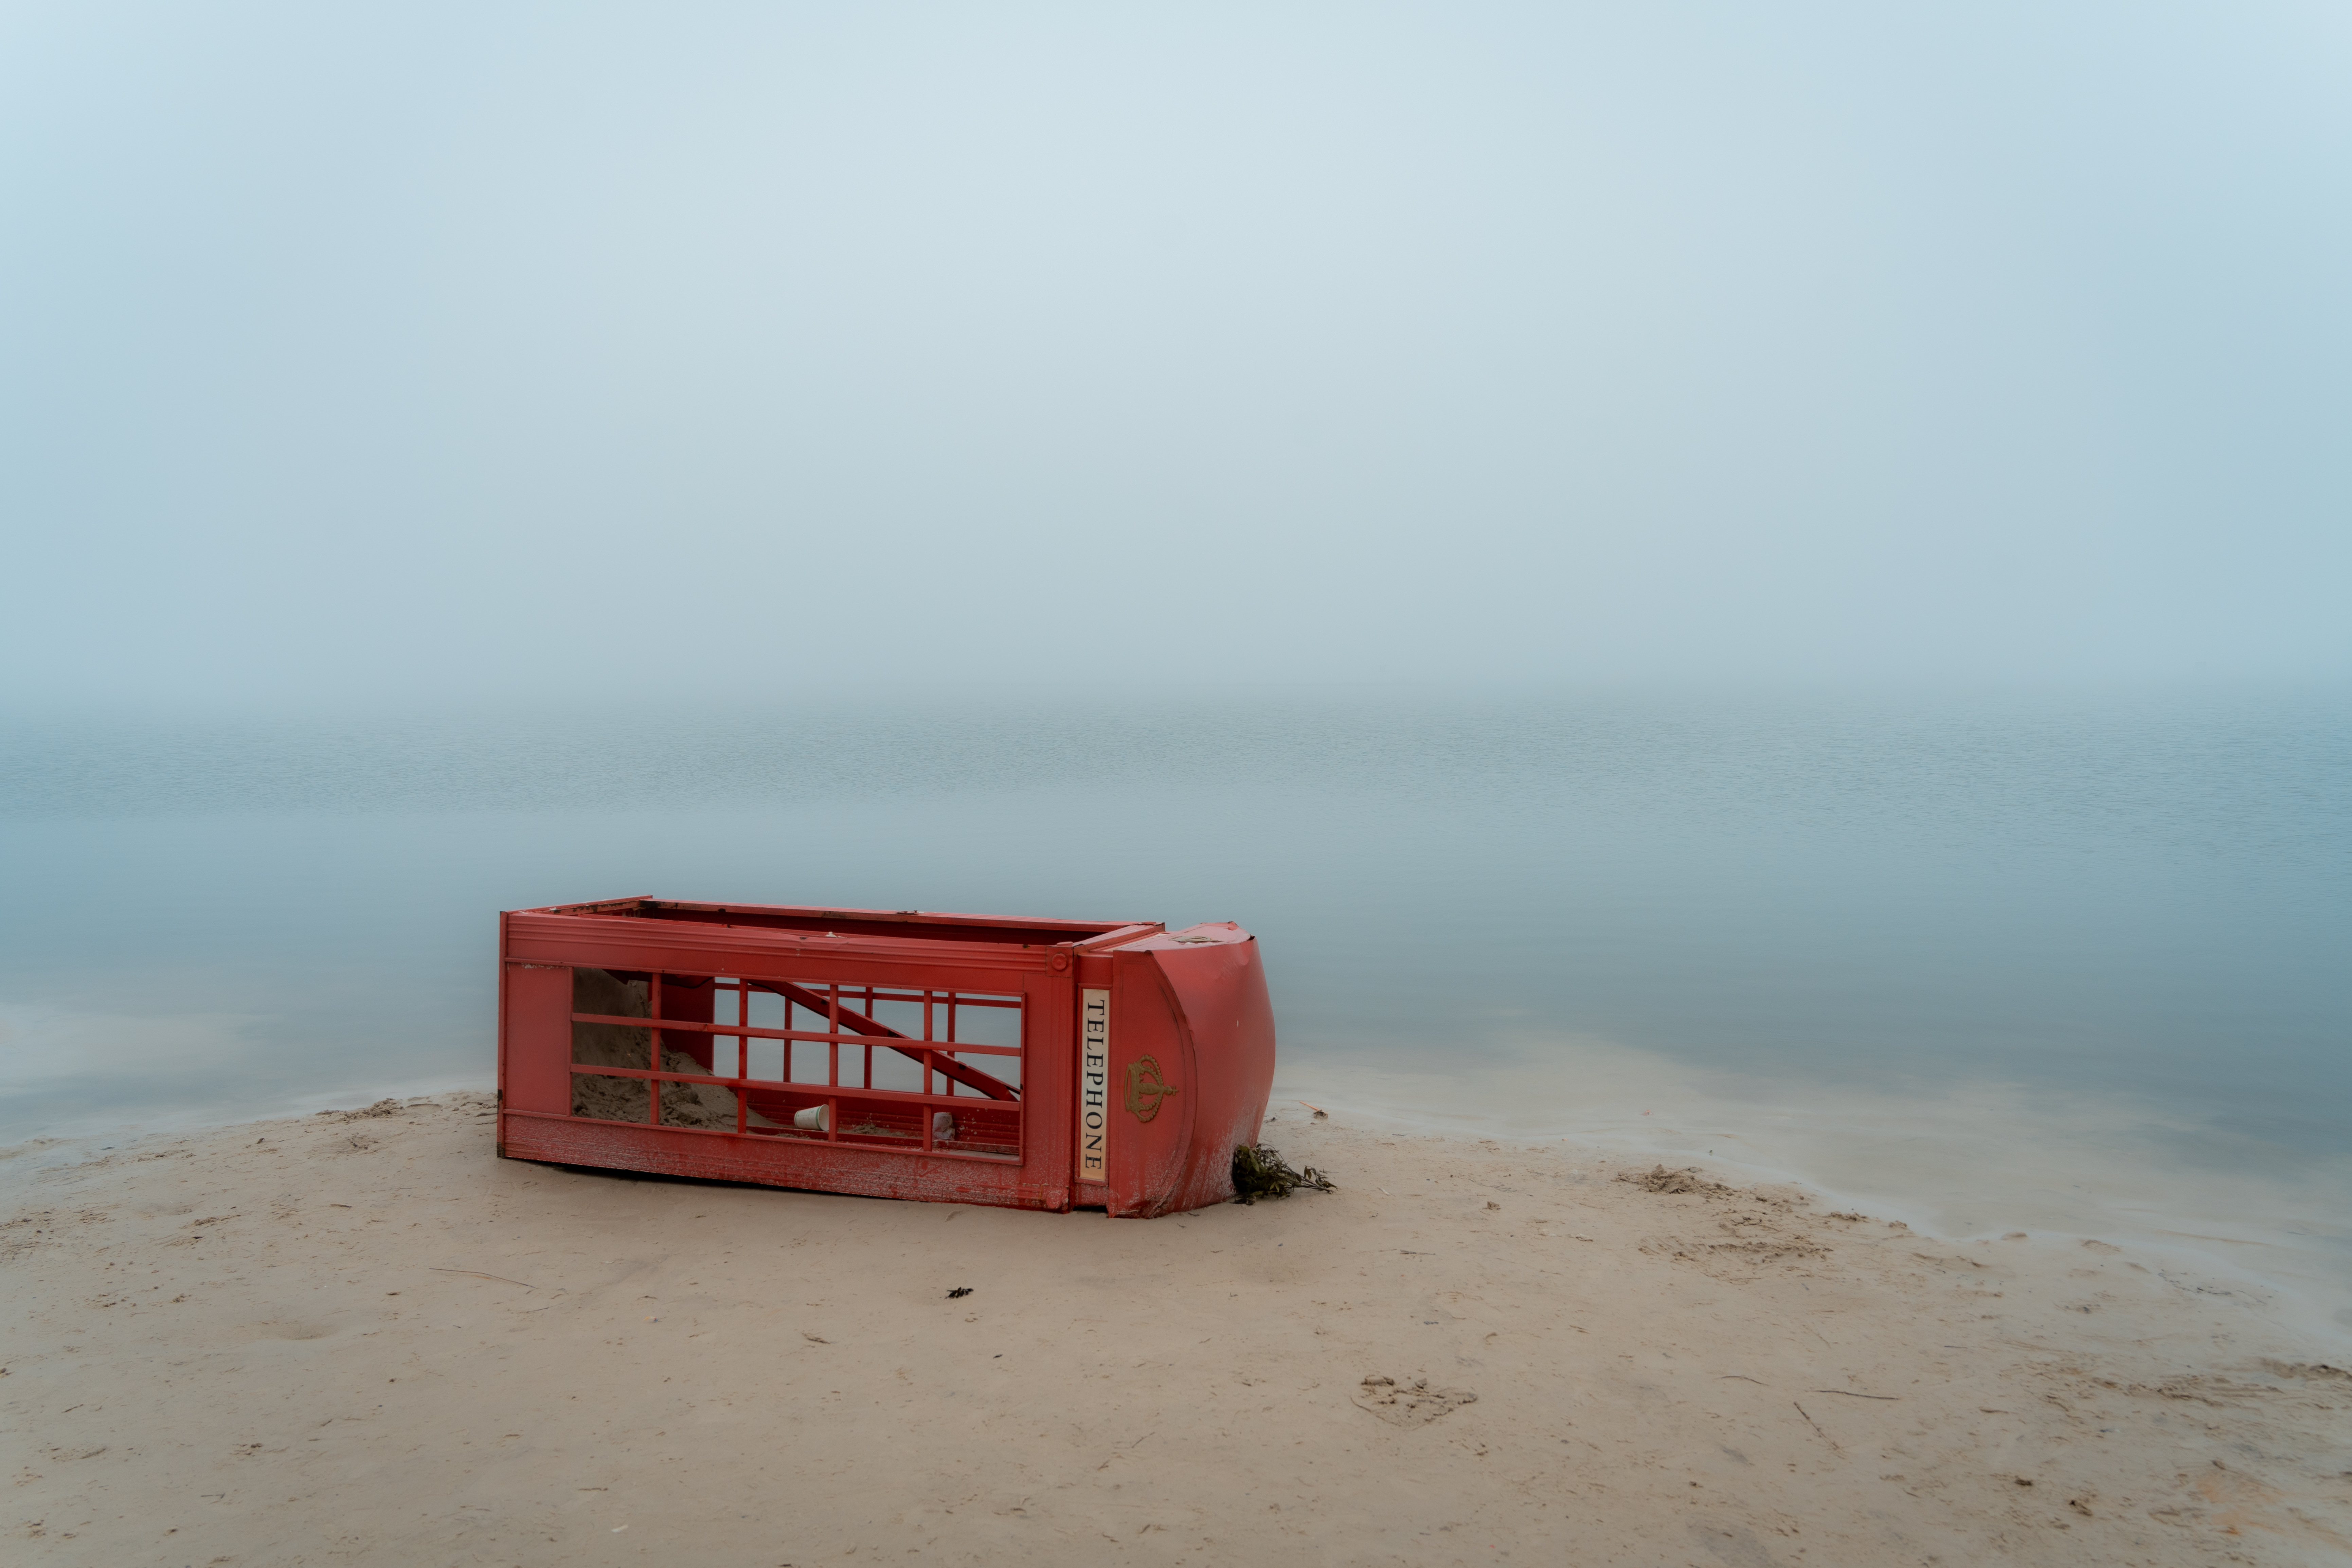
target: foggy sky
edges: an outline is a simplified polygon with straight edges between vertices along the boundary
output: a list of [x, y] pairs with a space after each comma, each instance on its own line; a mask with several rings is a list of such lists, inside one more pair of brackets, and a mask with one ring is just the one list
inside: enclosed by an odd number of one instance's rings
[[0, 702], [310, 702], [551, 692], [719, 699], [938, 682], [1035, 696], [1110, 681], [2152, 679], [2352, 676], [2352, 16], [2338, 5], [467, 5], [118, 7], [79, 1], [0, 10]]

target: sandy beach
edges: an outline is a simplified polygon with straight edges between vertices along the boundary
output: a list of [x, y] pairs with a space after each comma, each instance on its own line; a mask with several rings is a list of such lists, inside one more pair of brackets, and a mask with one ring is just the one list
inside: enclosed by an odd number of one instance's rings
[[1961, 1563], [2339, 1564], [2352, 1555], [2352, 1382], [2232, 1281], [2090, 1237], [1944, 1242], [1781, 1186], [1748, 1187], [1552, 1143], [1417, 1138], [1281, 1112], [1266, 1141], [1333, 1175], [1340, 1190], [1148, 1222], [897, 1203], [558, 1169], [495, 1158], [487, 1096], [458, 1094], [119, 1144], [32, 1142], [0, 1158], [9, 1539], [16, 1562], [119, 1565], [457, 1564], [937, 1563], [1859, 1564]]

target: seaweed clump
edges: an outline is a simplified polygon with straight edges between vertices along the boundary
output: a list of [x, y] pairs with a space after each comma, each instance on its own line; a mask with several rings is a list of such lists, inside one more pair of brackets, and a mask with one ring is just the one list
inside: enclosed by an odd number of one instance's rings
[[1654, 1194], [1674, 1194], [1725, 1193], [1730, 1190], [1721, 1184], [1707, 1181], [1696, 1166], [1672, 1171], [1657, 1163], [1650, 1173], [1620, 1173], [1618, 1180], [1638, 1185], [1643, 1190]]
[[1301, 1172], [1282, 1160], [1277, 1151], [1264, 1144], [1237, 1146], [1233, 1155], [1232, 1171], [1236, 1203], [1253, 1204], [1261, 1196], [1282, 1198], [1298, 1187], [1328, 1193], [1337, 1190], [1328, 1177], [1310, 1166]]

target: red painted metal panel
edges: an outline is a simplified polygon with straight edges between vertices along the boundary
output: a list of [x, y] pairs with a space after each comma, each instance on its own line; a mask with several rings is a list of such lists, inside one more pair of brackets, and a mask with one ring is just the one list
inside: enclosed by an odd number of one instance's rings
[[1270, 1004], [1255, 938], [1229, 922], [1137, 940], [1114, 954], [1112, 1211], [1147, 1215], [1189, 1210], [1233, 1197], [1231, 1162], [1236, 1145], [1255, 1142], [1272, 1079], [1275, 1040]]
[[1239, 927], [1225, 922], [1194, 928], [1135, 944], [1156, 961], [1177, 1005], [1192, 1046], [1192, 1102], [1187, 1126], [1189, 1147], [1182, 1172], [1166, 1201], [1169, 1207], [1183, 1211], [1233, 1197], [1231, 1163], [1236, 1146], [1256, 1142], [1270, 1090], [1275, 1062], [1275, 1030], [1270, 1001], [1257, 942]]
[[1152, 954], [1122, 950], [1113, 955], [1109, 1065], [1110, 1152], [1109, 1209], [1114, 1215], [1148, 1216], [1168, 1212], [1184, 1182], [1197, 1081], [1190, 1038], [1174, 996]]
[[1066, 1207], [1066, 1182], [1003, 1181], [992, 1164], [942, 1156], [911, 1156], [858, 1147], [809, 1143], [791, 1146], [792, 1160], [780, 1162], [776, 1146], [762, 1141], [680, 1129], [519, 1113], [509, 1118], [505, 1146], [509, 1157], [873, 1196], [1055, 1210]]
[[571, 1106], [571, 1010], [572, 974], [568, 965], [505, 964], [502, 1004], [502, 1047], [501, 1106], [519, 1110], [566, 1113]]
[[[510, 1156], [870, 1194], [1055, 1209], [1098, 1202], [1118, 1215], [1151, 1215], [1230, 1197], [1231, 1140], [1241, 1128], [1254, 1139], [1271, 1075], [1273, 1032], [1254, 939], [1228, 924], [1166, 937], [1159, 925], [633, 900], [516, 911], [501, 916], [501, 1152]], [[1112, 1026], [1111, 1162], [1102, 1180], [1077, 1181], [1081, 985], [1108, 994]]]

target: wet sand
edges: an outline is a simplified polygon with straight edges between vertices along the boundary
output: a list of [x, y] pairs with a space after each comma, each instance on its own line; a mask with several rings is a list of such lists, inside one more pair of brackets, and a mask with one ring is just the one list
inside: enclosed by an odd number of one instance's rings
[[89, 1564], [665, 1563], [688, 1550], [717, 1564], [1064, 1562], [1780, 1563], [2339, 1563], [2352, 1554], [2352, 1379], [2231, 1278], [2091, 1237], [1944, 1242], [1783, 1185], [1748, 1186], [1562, 1144], [1412, 1137], [1282, 1114], [1266, 1139], [1342, 1190], [1144, 1223], [918, 1205], [616, 1176], [496, 1160], [486, 1096], [460, 1095], [123, 1144], [23, 1144], [0, 1160], [0, 1269], [9, 1303], [1, 1379], [16, 1561]]

